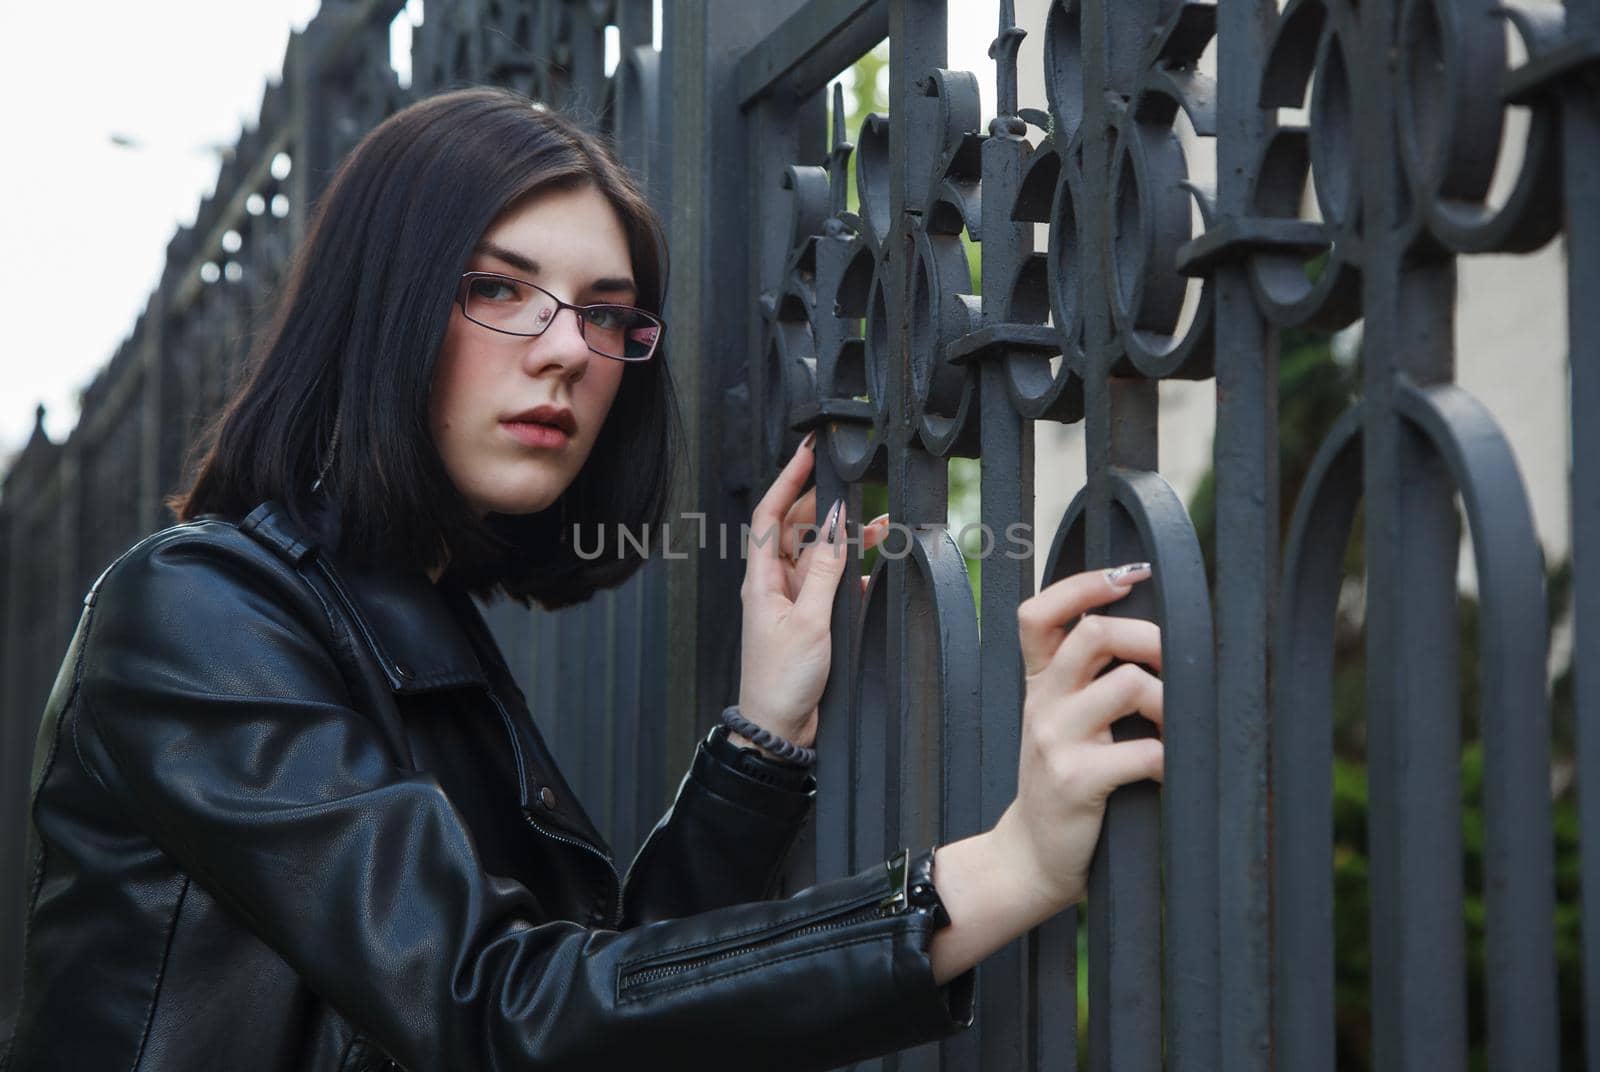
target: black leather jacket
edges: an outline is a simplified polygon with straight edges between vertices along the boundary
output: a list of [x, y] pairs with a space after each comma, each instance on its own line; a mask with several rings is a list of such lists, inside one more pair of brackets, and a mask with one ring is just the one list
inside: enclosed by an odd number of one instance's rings
[[24, 982], [10, 1069], [286, 1070], [451, 1069], [822, 1069], [945, 1036], [972, 1020], [972, 973], [937, 987], [926, 954], [934, 920], [902, 895], [905, 870], [880, 865], [779, 900], [765, 900], [811, 800], [809, 780], [712, 736], [698, 747], [674, 802], [621, 881], [605, 844], [560, 776], [471, 597], [426, 579], [339, 566], [270, 502], [238, 522], [209, 516], [145, 538], [110, 566], [92, 586], [43, 716], [33, 768]]

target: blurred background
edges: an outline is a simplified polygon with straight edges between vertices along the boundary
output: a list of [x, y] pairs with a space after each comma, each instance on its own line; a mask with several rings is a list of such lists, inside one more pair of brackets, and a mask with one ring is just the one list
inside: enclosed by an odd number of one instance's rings
[[5, 94], [5, 138], [19, 153], [0, 175], [0, 316], [9, 329], [0, 354], [0, 469], [25, 444], [34, 424], [35, 404], [46, 405], [45, 430], [56, 442], [66, 438], [78, 419], [78, 393], [119, 346], [160, 279], [168, 243], [180, 223], [190, 223], [247, 121], [254, 123], [267, 79], [278, 77], [290, 31], [304, 26], [317, 10], [319, 0], [252, 0], [247, 4], [184, 0], [125, 5], [102, 0], [69, 10], [53, 5], [6, 3], [0, 43], [0, 93]]

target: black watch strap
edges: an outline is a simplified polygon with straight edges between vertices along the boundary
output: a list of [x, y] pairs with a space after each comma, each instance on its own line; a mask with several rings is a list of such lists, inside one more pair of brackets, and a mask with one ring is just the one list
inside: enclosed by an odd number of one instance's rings
[[727, 726], [719, 724], [711, 729], [704, 741], [705, 748], [717, 760], [747, 776], [768, 785], [794, 792], [810, 792], [816, 785], [810, 768], [765, 755], [756, 748], [737, 746], [729, 739]]
[[908, 881], [908, 896], [913, 906], [930, 912], [936, 929], [947, 926], [952, 922], [934, 885], [932, 876], [935, 858], [936, 846], [930, 846], [927, 850], [912, 859]]

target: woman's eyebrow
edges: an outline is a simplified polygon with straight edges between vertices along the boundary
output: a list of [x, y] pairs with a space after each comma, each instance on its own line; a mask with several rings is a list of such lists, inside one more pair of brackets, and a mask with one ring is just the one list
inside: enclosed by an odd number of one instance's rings
[[591, 293], [612, 294], [626, 294], [632, 296], [637, 294], [637, 288], [632, 280], [624, 277], [603, 277], [592, 282], [586, 289]]
[[537, 262], [517, 252], [483, 239], [476, 248], [474, 253], [492, 256], [530, 275], [536, 275], [541, 271]]
[[[532, 277], [536, 277], [541, 272], [538, 262], [515, 251], [486, 240], [479, 243], [475, 250], [475, 254], [492, 256], [510, 265]], [[593, 281], [586, 289], [591, 292], [608, 294], [625, 293], [629, 295], [637, 295], [637, 287], [632, 279], [625, 277], [603, 277]]]

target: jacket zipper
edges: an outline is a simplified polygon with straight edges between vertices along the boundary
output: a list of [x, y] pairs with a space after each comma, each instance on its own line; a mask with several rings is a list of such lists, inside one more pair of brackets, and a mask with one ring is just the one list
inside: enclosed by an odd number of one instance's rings
[[555, 833], [540, 825], [529, 810], [523, 809], [523, 816], [528, 825], [549, 839], [577, 847], [584, 850], [604, 862], [613, 880], [613, 887], [616, 891], [610, 917], [606, 922], [612, 927], [618, 926], [621, 921], [623, 909], [621, 882], [612, 858], [586, 842]]
[[802, 925], [782, 930], [751, 941], [708, 951], [699, 955], [638, 968], [624, 974], [619, 985], [619, 991], [689, 972], [720, 961], [740, 956], [800, 937], [850, 926], [865, 921], [897, 914], [889, 899], [875, 894], [864, 901], [859, 900]]
[[615, 892], [611, 916], [606, 922], [613, 927], [620, 925], [623, 911], [622, 885], [612, 857], [587, 842], [553, 832], [542, 825], [535, 819], [529, 803], [527, 777], [522, 751], [510, 716], [498, 696], [490, 688], [489, 695], [499, 714], [506, 730], [518, 771], [521, 810], [524, 821], [533, 829], [545, 837], [561, 843], [577, 847], [602, 861], [610, 874]]

